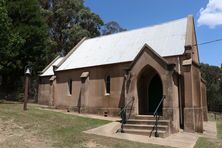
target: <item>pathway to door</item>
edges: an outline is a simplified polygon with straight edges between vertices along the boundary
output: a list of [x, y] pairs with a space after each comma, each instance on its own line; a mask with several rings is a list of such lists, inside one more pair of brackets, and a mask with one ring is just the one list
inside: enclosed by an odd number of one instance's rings
[[121, 126], [119, 122], [111, 122], [111, 123], [92, 129], [83, 132], [85, 133], [92, 134], [109, 137], [127, 140], [136, 142], [147, 143], [155, 144], [164, 146], [168, 146], [182, 148], [193, 148], [195, 145], [199, 137], [213, 138], [217, 138], [216, 122], [204, 122], [204, 131], [206, 131], [202, 134], [195, 133], [181, 132], [180, 132], [173, 134], [166, 138], [157, 138], [153, 137], [149, 138], [148, 136], [137, 135], [124, 133], [116, 133], [116, 132], [120, 127]]

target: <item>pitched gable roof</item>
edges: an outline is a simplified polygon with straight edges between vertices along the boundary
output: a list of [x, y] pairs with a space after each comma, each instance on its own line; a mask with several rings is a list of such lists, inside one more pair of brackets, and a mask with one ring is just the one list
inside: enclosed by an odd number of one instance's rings
[[58, 57], [60, 56], [57, 57], [44, 69], [42, 74], [39, 76], [50, 76], [54, 75], [53, 66], [57, 66], [62, 60], [64, 57]]
[[175, 66], [175, 64], [173, 63], [167, 63], [169, 62], [162, 57], [149, 46], [150, 45], [145, 44], [142, 48], [138, 54], [132, 62], [127, 70], [128, 70], [132, 69], [134, 65], [135, 65], [137, 61], [141, 56], [144, 53], [142, 52], [146, 52], [153, 58], [164, 68], [168, 70], [172, 70]]
[[80, 68], [95, 66], [133, 61], [144, 45], [147, 44], [158, 53], [161, 57], [180, 55], [184, 53], [185, 47], [186, 34], [187, 22], [187, 18], [181, 19], [157, 25], [152, 26], [114, 34], [85, 40], [59, 67], [57, 71]]

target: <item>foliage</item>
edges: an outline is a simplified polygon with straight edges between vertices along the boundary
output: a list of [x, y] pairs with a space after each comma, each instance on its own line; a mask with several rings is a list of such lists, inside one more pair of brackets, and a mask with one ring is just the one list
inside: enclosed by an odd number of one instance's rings
[[207, 85], [207, 90], [208, 106], [209, 110], [214, 111], [217, 104], [218, 105], [222, 105], [222, 68], [215, 66], [211, 66], [207, 64], [201, 64], [201, 68], [202, 76], [206, 81], [207, 82], [206, 87]]
[[31, 89], [35, 90], [30, 93], [36, 92], [37, 88], [37, 77], [38, 71], [40, 71], [59, 53], [64, 53], [65, 54], [71, 49], [84, 37], [95, 37], [100, 35], [100, 28], [103, 24], [103, 22], [98, 15], [94, 13], [88, 8], [84, 6], [84, 0], [0, 0], [0, 73], [0, 90], [4, 92], [0, 94], [5, 96], [17, 94], [20, 99], [20, 94], [23, 89], [23, 78], [25, 67], [28, 65], [32, 67], [32, 79], [35, 83]]
[[117, 22], [113, 21], [107, 23], [102, 27], [101, 31], [102, 35], [105, 35], [112, 34], [124, 31], [126, 31], [126, 29], [123, 29]]
[[60, 52], [64, 51], [66, 53], [71, 49], [84, 37], [95, 37], [100, 35], [100, 34], [99, 30], [101, 25], [103, 25], [103, 21], [101, 20], [99, 16], [94, 13], [88, 8], [84, 6], [83, 0], [40, 0], [41, 5], [43, 9], [43, 14], [45, 14], [45, 17], [50, 28], [50, 32], [51, 42], [53, 43], [55, 52]]
[[23, 45], [22, 46], [19, 51], [19, 59], [18, 59], [21, 63], [21, 67], [24, 68], [27, 64], [31, 64], [34, 72], [36, 72], [44, 67], [42, 64], [47, 61], [48, 61], [49, 49], [48, 34], [48, 30], [46, 22], [45, 22], [40, 9], [38, 0], [8, 0], [8, 9], [9, 15], [12, 20], [13, 24], [13, 29], [18, 32], [20, 36], [24, 41]]
[[48, 63], [50, 58], [54, 55], [50, 53], [50, 44], [48, 38], [48, 30], [47, 25], [41, 13], [38, 0], [1, 0], [0, 4], [1, 6], [0, 13], [0, 31], [1, 29], [0, 38], [0, 57], [0, 71], [3, 79], [2, 86], [8, 93], [17, 89], [21, 89], [23, 82], [22, 79], [26, 65], [31, 65], [33, 71], [32, 73], [35, 78], [37, 75], [37, 71], [42, 70], [45, 65], [44, 63]]
[[8, 15], [8, 13], [5, 0], [1, 0], [0, 3], [0, 48], [0, 74], [3, 77], [2, 84], [8, 85], [12, 83], [12, 79], [10, 77], [11, 75], [15, 76], [18, 71], [17, 67], [18, 68], [21, 68], [21, 61], [16, 60], [19, 56], [19, 50], [24, 42], [24, 41], [19, 35], [19, 34], [14, 31], [13, 32], [13, 27], [11, 18]]

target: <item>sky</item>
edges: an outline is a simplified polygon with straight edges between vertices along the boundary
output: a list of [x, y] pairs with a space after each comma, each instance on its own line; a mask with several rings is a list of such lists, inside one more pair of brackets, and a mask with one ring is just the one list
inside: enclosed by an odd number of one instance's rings
[[[99, 15], [105, 23], [111, 21], [115, 21], [119, 23], [122, 28], [126, 28], [128, 30], [144, 27], [161, 23], [185, 17], [189, 15], [193, 15], [195, 22], [198, 44], [218, 39], [222, 39], [222, 0], [85, 0], [85, 5], [91, 9], [95, 13]], [[207, 63], [211, 65], [221, 66], [222, 62], [222, 41], [216, 42], [199, 46], [200, 62]]]

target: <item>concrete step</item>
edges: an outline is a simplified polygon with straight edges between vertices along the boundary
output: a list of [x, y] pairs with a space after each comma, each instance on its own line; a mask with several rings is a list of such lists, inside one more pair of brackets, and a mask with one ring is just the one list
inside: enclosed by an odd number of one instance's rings
[[[155, 120], [156, 118], [152, 115], [137, 115], [135, 116], [131, 119], [135, 119], [148, 120]], [[163, 116], [161, 116], [160, 115], [159, 120], [162, 120], [163, 118]]]
[[[145, 130], [131, 129], [124, 129], [124, 133], [132, 134], [141, 135], [150, 136], [150, 133], [153, 138], [155, 135], [155, 129], [151, 134], [151, 130]], [[164, 131], [158, 131], [159, 137], [160, 137], [164, 138], [168, 136], [168, 132]]]
[[[148, 130], [152, 130], [153, 129], [155, 125], [154, 124], [152, 125], [136, 124], [124, 124], [123, 127], [124, 125], [124, 129], [133, 129]], [[158, 130], [167, 131], [168, 131], [168, 126], [166, 125], [158, 125]]]
[[[157, 120], [148, 120], [134, 119], [129, 119], [128, 121], [127, 119], [127, 124], [139, 124], [150, 125], [154, 125], [156, 121]], [[169, 120], [159, 120], [158, 123], [158, 125], [167, 125], [168, 127], [169, 123]]]

